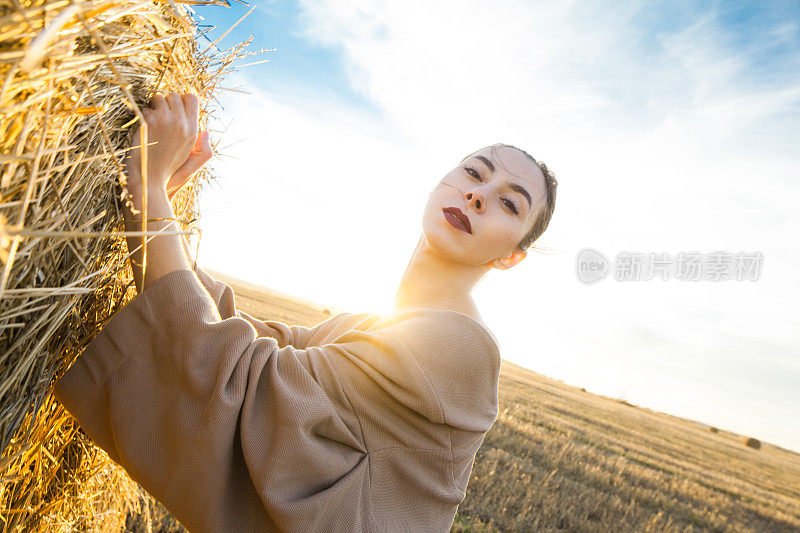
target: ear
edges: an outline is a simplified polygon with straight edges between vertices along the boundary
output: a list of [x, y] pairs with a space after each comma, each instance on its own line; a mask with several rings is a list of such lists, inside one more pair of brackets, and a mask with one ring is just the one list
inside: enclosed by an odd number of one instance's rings
[[527, 255], [527, 251], [517, 251], [507, 256], [495, 259], [491, 262], [491, 266], [498, 269], [505, 270], [510, 268], [514, 266], [524, 259]]

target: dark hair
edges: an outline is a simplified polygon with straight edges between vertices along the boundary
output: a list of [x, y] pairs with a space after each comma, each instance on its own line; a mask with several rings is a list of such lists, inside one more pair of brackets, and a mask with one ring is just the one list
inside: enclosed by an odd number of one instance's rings
[[[507, 147], [515, 149], [526, 155], [531, 161], [537, 165], [544, 175], [546, 195], [546, 204], [539, 212], [534, 221], [530, 230], [516, 247], [520, 250], [525, 251], [542, 235], [547, 228], [554, 212], [556, 196], [556, 192], [558, 183], [554, 175], [544, 162], [538, 161], [525, 151], [513, 145], [500, 143], [491, 146], [493, 154], [497, 147]], [[465, 157], [462, 161], [472, 156], [475, 152]]]

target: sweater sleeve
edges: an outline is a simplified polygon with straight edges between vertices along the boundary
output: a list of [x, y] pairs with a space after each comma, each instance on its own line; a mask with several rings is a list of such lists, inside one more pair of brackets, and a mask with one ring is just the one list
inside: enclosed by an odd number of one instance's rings
[[268, 320], [260, 320], [236, 308], [234, 290], [227, 284], [213, 278], [201, 267], [195, 266], [195, 272], [200, 282], [209, 294], [216, 305], [222, 319], [237, 316], [246, 320], [251, 323], [260, 337], [272, 337], [278, 341], [278, 347], [282, 348], [288, 345], [301, 349], [305, 348], [319, 330], [337, 324], [344, 312], [336, 315], [311, 328], [298, 325], [288, 325], [280, 321]]
[[[132, 478], [167, 507], [182, 524], [193, 532], [288, 530], [374, 530], [374, 520], [369, 494], [369, 461], [359, 422], [344, 398], [325, 389], [305, 350], [288, 345], [281, 349], [274, 337], [259, 337], [251, 322], [237, 316], [220, 317], [219, 300], [212, 299], [192, 270], [178, 270], [161, 277], [115, 315], [55, 385], [55, 395], [97, 445], [125, 469]], [[316, 348], [315, 364], [321, 368], [340, 355], [329, 346]]]

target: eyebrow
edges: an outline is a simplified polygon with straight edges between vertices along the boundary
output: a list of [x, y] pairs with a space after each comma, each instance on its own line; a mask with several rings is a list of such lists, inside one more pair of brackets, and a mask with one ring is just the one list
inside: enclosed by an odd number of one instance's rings
[[492, 173], [496, 170], [492, 162], [485, 157], [481, 155], [477, 155], [476, 158], [480, 160], [489, 168]]
[[[532, 206], [532, 200], [530, 195], [525, 188], [518, 184], [513, 182], [508, 185], [511, 189], [523, 195], [528, 202], [529, 210]], [[477, 155], [476, 158], [480, 160], [489, 168], [491, 173], [495, 172], [495, 167], [491, 161], [485, 157], [481, 155]]]

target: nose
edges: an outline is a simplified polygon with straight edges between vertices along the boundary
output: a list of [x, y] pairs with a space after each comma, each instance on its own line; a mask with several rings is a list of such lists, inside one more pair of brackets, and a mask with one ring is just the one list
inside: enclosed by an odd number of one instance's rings
[[482, 196], [479, 192], [468, 192], [465, 194], [465, 198], [467, 205], [471, 205], [475, 211], [481, 213], [484, 207], [485, 202]]

